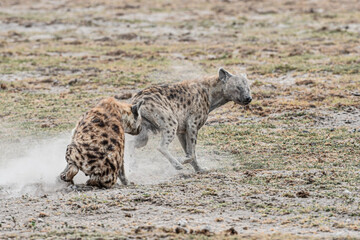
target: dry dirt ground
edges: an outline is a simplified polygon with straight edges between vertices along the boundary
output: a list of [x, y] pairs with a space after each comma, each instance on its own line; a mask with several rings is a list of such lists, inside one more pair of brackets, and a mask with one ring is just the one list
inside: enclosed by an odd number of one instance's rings
[[[20, 177], [38, 168], [40, 164], [29, 162], [24, 173], [7, 171], [8, 161], [16, 161], [15, 153], [24, 151], [20, 146], [35, 147], [35, 139], [46, 139], [69, 133], [79, 116], [103, 97], [112, 95], [127, 102], [133, 93], [149, 85], [176, 81], [214, 74], [221, 65], [233, 72], [246, 72], [250, 80], [254, 100], [248, 108], [230, 103], [212, 113], [207, 123], [200, 132], [198, 150], [201, 165], [209, 166], [210, 172], [195, 175], [190, 168], [177, 173], [161, 156], [152, 157], [137, 169], [128, 170], [129, 178], [135, 185], [124, 187], [120, 185], [110, 190], [74, 188], [59, 185], [33, 184], [18, 194], [12, 194], [11, 186], [1, 185], [0, 198], [0, 238], [65, 238], [69, 239], [92, 238], [193, 238], [296, 239], [301, 238], [360, 239], [360, 2], [355, 0], [337, 1], [253, 0], [245, 1], [223, 0], [192, 1], [182, 0], [167, 1], [53, 0], [1, 0], [0, 6], [0, 168], [13, 177]], [[58, 159], [63, 163], [64, 146], [61, 141]], [[151, 148], [138, 156], [153, 155]], [[40, 150], [35, 158], [47, 155]]]

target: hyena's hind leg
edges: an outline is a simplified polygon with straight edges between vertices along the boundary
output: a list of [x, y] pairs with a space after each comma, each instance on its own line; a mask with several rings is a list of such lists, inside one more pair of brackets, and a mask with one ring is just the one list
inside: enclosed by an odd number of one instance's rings
[[116, 183], [117, 179], [117, 174], [115, 173], [110, 173], [110, 174], [103, 176], [96, 175], [94, 174], [90, 176], [86, 183], [87, 186], [91, 186], [101, 188], [111, 188]]
[[74, 184], [73, 181], [74, 176], [79, 172], [79, 168], [74, 164], [72, 163], [68, 163], [66, 167], [62, 173], [60, 175], [60, 179], [66, 182], [71, 182], [69, 183]]
[[128, 185], [128, 181], [125, 175], [124, 164], [121, 164], [119, 171], [118, 176], [123, 185]]

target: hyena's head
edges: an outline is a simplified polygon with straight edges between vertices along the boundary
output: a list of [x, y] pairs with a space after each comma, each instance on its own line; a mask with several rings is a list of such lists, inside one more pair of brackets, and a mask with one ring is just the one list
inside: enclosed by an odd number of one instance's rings
[[144, 101], [141, 101], [133, 105], [129, 104], [125, 115], [126, 115], [123, 120], [124, 124], [124, 128], [125, 132], [130, 134], [132, 135], [136, 135], [140, 133], [141, 129], [141, 121], [142, 119], [140, 113], [140, 108], [143, 102]]
[[246, 105], [250, 103], [252, 100], [251, 93], [246, 75], [241, 75], [239, 76], [233, 75], [222, 68], [220, 68], [219, 71], [219, 79], [223, 82], [223, 86], [224, 94], [225, 98], [230, 101], [234, 101], [234, 102], [242, 105]]

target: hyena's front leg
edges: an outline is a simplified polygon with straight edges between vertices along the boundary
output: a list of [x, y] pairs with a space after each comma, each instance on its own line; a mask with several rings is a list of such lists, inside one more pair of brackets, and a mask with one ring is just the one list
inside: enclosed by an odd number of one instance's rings
[[69, 183], [74, 184], [73, 181], [74, 176], [78, 173], [79, 169], [76, 165], [72, 163], [68, 163], [66, 167], [62, 173], [60, 175], [60, 179], [66, 182], [71, 182]]
[[180, 143], [186, 155], [187, 156], [183, 159], [181, 159], [178, 161], [182, 164], [184, 164], [191, 163], [193, 161], [193, 157], [191, 156], [191, 152], [188, 151], [186, 138], [187, 138], [186, 134], [184, 133], [180, 133], [177, 135]]
[[[182, 145], [186, 154], [186, 158], [182, 161], [182, 164], [190, 163], [193, 167], [196, 172], [203, 172], [207, 170], [205, 169], [200, 167], [197, 161], [196, 153], [195, 148], [196, 148], [197, 136], [198, 131], [197, 128], [196, 124], [193, 122], [188, 122], [187, 126], [186, 133], [182, 138], [181, 140], [179, 136], [179, 139]], [[187, 147], [185, 149], [184, 146], [185, 146]]]

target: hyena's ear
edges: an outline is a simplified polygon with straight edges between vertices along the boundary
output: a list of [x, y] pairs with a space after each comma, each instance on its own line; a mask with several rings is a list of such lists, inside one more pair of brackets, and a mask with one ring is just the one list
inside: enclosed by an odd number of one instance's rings
[[228, 78], [232, 76], [230, 73], [221, 67], [218, 72], [219, 74], [219, 78], [220, 80], [225, 82]]
[[131, 110], [133, 114], [135, 119], [137, 119], [137, 118], [140, 114], [139, 110], [144, 101], [142, 99], [141, 101], [131, 107]]

